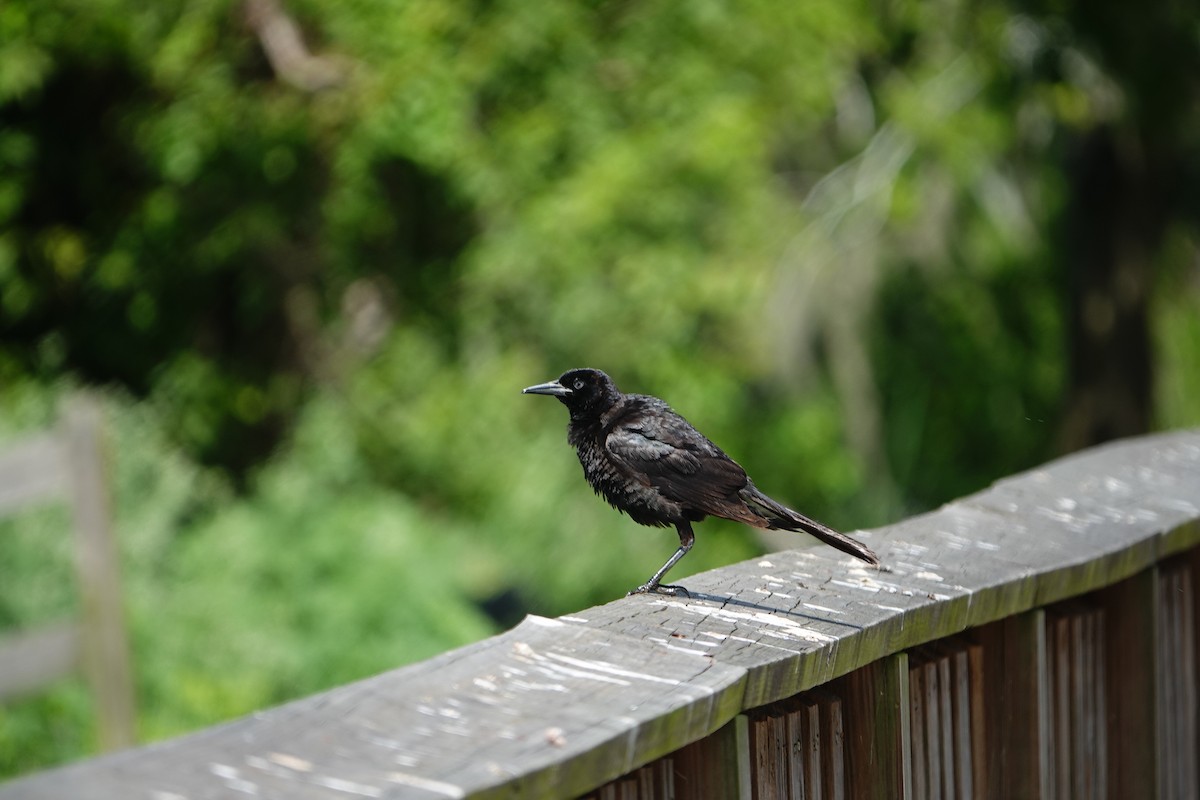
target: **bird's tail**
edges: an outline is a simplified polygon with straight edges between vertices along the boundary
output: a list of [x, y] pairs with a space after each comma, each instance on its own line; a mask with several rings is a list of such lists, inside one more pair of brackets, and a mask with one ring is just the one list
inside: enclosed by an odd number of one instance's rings
[[881, 565], [878, 556], [869, 548], [863, 544], [781, 504], [760, 491], [752, 483], [740, 492], [740, 496], [751, 510], [766, 519], [768, 528], [804, 532], [841, 551], [858, 558], [874, 566]]

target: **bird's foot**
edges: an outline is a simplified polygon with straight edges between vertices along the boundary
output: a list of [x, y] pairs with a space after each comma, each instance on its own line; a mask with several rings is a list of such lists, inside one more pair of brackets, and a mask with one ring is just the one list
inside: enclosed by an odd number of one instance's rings
[[683, 586], [677, 585], [665, 585], [654, 582], [648, 582], [627, 593], [626, 597], [638, 594], [649, 594], [653, 593], [671, 596], [682, 596], [687, 598], [691, 597], [690, 593]]

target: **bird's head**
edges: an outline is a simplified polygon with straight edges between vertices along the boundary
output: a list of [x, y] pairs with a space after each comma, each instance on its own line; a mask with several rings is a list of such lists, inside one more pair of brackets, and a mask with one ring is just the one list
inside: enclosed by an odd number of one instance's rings
[[620, 397], [620, 393], [610, 376], [599, 370], [585, 368], [569, 370], [553, 381], [525, 388], [522, 393], [531, 394], [541, 394], [555, 396], [571, 411], [572, 417], [591, 414], [599, 414], [611, 407]]

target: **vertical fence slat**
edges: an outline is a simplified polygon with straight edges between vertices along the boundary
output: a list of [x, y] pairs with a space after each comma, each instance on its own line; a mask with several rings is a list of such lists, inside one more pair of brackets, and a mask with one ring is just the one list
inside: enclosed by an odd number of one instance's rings
[[823, 796], [829, 800], [846, 800], [845, 751], [845, 734], [841, 699], [830, 694], [825, 702], [822, 720], [822, 737], [828, 744], [826, 750], [828, 757], [826, 768], [827, 782]]
[[786, 716], [786, 730], [789, 747], [788, 755], [789, 761], [789, 797], [795, 800], [811, 800], [806, 789], [805, 774], [805, 765], [807, 753], [806, 744], [807, 740], [803, 728], [803, 705], [798, 702]]
[[1061, 616], [1050, 616], [1047, 625], [1047, 662], [1051, 693], [1052, 747], [1053, 757], [1047, 765], [1052, 778], [1050, 784], [1055, 800], [1071, 800], [1071, 675], [1069, 619]]
[[[1200, 547], [1192, 549], [1183, 559], [1188, 567], [1191, 592], [1186, 612], [1188, 621], [1186, 635], [1189, 639], [1188, 653], [1192, 661], [1192, 709], [1187, 724], [1193, 738], [1192, 752], [1200, 753], [1200, 685], [1196, 682], [1200, 681]], [[1192, 781], [1200, 787], [1200, 775], [1195, 774], [1200, 770], [1200, 765], [1193, 766]], [[1200, 796], [1200, 788], [1193, 795]]]
[[988, 701], [985, 694], [985, 663], [983, 647], [978, 644], [971, 644], [967, 650], [970, 679], [970, 693], [972, 708], [970, 737], [971, 741], [970, 755], [972, 768], [974, 795], [975, 800], [983, 800], [987, 795], [987, 759], [986, 710]]
[[823, 798], [822, 742], [820, 726], [820, 710], [818, 704], [808, 701], [804, 706], [802, 712], [802, 727], [807, 745], [805, 749], [804, 769], [805, 783], [813, 800], [819, 800]]
[[676, 796], [674, 781], [674, 777], [675, 771], [673, 758], [668, 757], [658, 761], [658, 768], [656, 772], [657, 797], [667, 800], [675, 800]]
[[1100, 632], [1103, 628], [1104, 614], [1102, 609], [1091, 609], [1084, 619], [1084, 638], [1086, 653], [1083, 665], [1086, 671], [1086, 682], [1084, 700], [1089, 727], [1087, 732], [1084, 763], [1087, 768], [1087, 780], [1086, 785], [1088, 796], [1099, 799], [1104, 797], [1103, 790], [1105, 768], [1103, 753], [1099, 750], [1100, 732], [1105, 726], [1105, 719], [1103, 698], [1099, 688], [1103, 674], [1102, 666], [1105, 656], [1101, 644], [1102, 640]]
[[952, 709], [953, 684], [951, 680], [951, 671], [950, 656], [943, 654], [936, 663], [938, 677], [942, 764], [942, 796], [949, 798], [957, 798], [955, 770], [956, 754], [954, 746], [954, 720]]
[[746, 768], [745, 757], [740, 751], [738, 730], [739, 720], [744, 720], [744, 714], [739, 716], [712, 734], [677, 751], [672, 758], [671, 782], [676, 800], [701, 800], [715, 796], [735, 798], [745, 798], [749, 796], [748, 783], [743, 794], [742, 778]]
[[1097, 593], [1104, 607], [1106, 620], [1105, 645], [1106, 658], [1105, 685], [1108, 735], [1106, 756], [1108, 795], [1116, 798], [1159, 797], [1159, 780], [1156, 757], [1159, 732], [1156, 718], [1158, 677], [1155, 654], [1158, 625], [1158, 569], [1150, 569]]
[[984, 626], [977, 631], [982, 651], [984, 694], [987, 698], [984, 723], [985, 747], [983, 780], [988, 797], [1020, 797], [1035, 800], [1048, 797], [1047, 748], [1049, 744], [1047, 706], [1045, 613], [1038, 609]]
[[1157, 642], [1159, 717], [1159, 776], [1163, 797], [1195, 797], [1200, 791], [1198, 784], [1196, 758], [1200, 745], [1197, 741], [1196, 652], [1192, 566], [1185, 558], [1160, 566], [1158, 586], [1158, 608], [1159, 618]]
[[843, 699], [843, 707], [848, 786], [848, 796], [857, 800], [891, 800], [914, 797], [910, 772], [909, 670], [907, 653], [899, 653], [883, 658], [834, 682], [835, 690]]
[[1192, 565], [1185, 562], [1180, 571], [1180, 589], [1179, 606], [1180, 616], [1179, 639], [1179, 654], [1181, 674], [1180, 739], [1183, 748], [1181, 797], [1200, 797], [1200, 778], [1196, 755], [1200, 753], [1200, 731], [1197, 724], [1197, 715], [1200, 711], [1197, 693], [1197, 662], [1194, 607], [1195, 575]]
[[1157, 667], [1158, 739], [1157, 757], [1160, 787], [1164, 797], [1179, 797], [1176, 776], [1173, 768], [1178, 759], [1176, 754], [1177, 736], [1173, 724], [1176, 716], [1173, 712], [1177, 702], [1174, 691], [1176, 686], [1175, 664], [1172, 653], [1175, 630], [1174, 608], [1170, 600], [1174, 587], [1174, 572], [1160, 568], [1155, 602], [1158, 612], [1158, 620], [1155, 653], [1155, 663]]
[[928, 661], [921, 668], [924, 674], [925, 743], [928, 764], [927, 787], [929, 800], [941, 800], [943, 772], [942, 768], [940, 702], [939, 678], [936, 661]]
[[953, 796], [971, 800], [975, 795], [972, 764], [973, 746], [971, 721], [974, 717], [981, 714], [981, 706], [972, 711], [971, 678], [969, 648], [962, 648], [950, 656], [952, 671], [954, 724], [953, 728], [955, 763], [957, 783], [951, 790]]
[[787, 761], [788, 746], [786, 724], [782, 713], [770, 712], [749, 714], [749, 744], [753, 771], [751, 789], [753, 800], [786, 800], [789, 791]]
[[1095, 640], [1095, 652], [1099, 654], [1097, 661], [1095, 679], [1093, 690], [1098, 722], [1093, 756], [1096, 761], [1104, 763], [1105, 768], [1099, 771], [1096, 789], [1096, 797], [1108, 798], [1108, 769], [1107, 757], [1109, 716], [1106, 689], [1108, 678], [1107, 612], [1102, 607], [1094, 618]]
[[1085, 700], [1087, 689], [1087, 671], [1084, 632], [1085, 613], [1074, 613], [1068, 619], [1070, 647], [1069, 656], [1069, 670], [1071, 677], [1071, 727], [1071, 793], [1069, 798], [1090, 798], [1088, 774], [1091, 768], [1086, 759], [1086, 743], [1091, 727], [1087, 704]]
[[1105, 704], [1101, 686], [1106, 655], [1101, 648], [1104, 611], [1084, 602], [1070, 601], [1048, 609], [1046, 626], [1047, 648], [1047, 673], [1051, 696], [1048, 702], [1053, 743], [1047, 768], [1050, 796], [1066, 800], [1102, 797], [1106, 767], [1104, 756], [1098, 749], [1101, 731], [1105, 725]]
[[926, 750], [925, 674], [921, 667], [910, 669], [908, 677], [911, 701], [910, 729], [911, 733], [911, 773], [914, 796], [918, 798], [925, 798], [929, 796], [928, 783], [928, 758]]

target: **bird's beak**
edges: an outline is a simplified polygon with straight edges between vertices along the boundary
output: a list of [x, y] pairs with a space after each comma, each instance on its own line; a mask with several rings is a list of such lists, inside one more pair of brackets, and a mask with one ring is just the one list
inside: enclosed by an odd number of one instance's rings
[[553, 381], [524, 388], [522, 394], [535, 394], [550, 395], [560, 397], [571, 395], [572, 390], [556, 381]]

